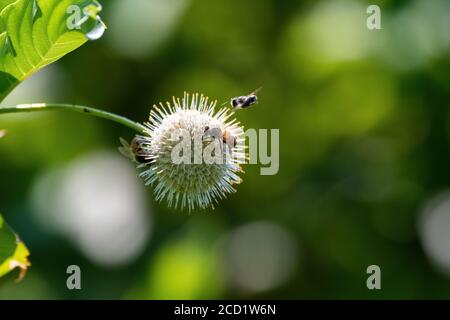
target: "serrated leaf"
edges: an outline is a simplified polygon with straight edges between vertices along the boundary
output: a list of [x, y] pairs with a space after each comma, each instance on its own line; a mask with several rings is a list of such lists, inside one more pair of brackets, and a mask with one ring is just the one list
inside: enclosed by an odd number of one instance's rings
[[28, 259], [29, 252], [25, 245], [19, 238], [6, 224], [3, 218], [0, 213], [0, 277], [1, 277], [15, 269], [19, 267], [20, 271], [18, 280], [20, 280], [24, 277], [27, 270], [30, 265], [31, 265]]
[[[59, 59], [68, 53], [76, 49], [92, 38], [91, 33], [95, 32], [97, 36], [102, 34], [103, 23], [97, 14], [102, 9], [96, 0], [18, 0], [14, 1], [0, 0], [0, 102], [4, 99], [19, 83], [35, 72]], [[69, 19], [79, 20], [80, 24], [75, 26], [68, 23]], [[75, 6], [81, 10], [75, 11], [69, 11]]]

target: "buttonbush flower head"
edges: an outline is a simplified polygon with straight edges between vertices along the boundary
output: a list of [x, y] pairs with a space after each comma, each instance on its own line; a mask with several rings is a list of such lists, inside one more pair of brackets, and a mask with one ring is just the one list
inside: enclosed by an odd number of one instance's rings
[[[123, 141], [125, 152], [133, 157], [141, 171], [140, 175], [145, 181], [146, 185], [153, 186], [157, 201], [167, 200], [169, 207], [194, 209], [199, 208], [204, 209], [209, 207], [214, 208], [214, 204], [231, 192], [235, 192], [233, 185], [241, 183], [241, 178], [237, 175], [242, 172], [240, 164], [245, 160], [245, 150], [243, 134], [243, 129], [235, 119], [231, 119], [233, 112], [228, 108], [222, 108], [215, 113], [216, 101], [210, 103], [208, 98], [202, 95], [194, 94], [191, 98], [186, 92], [182, 100], [173, 97], [173, 103], [155, 105], [150, 113], [149, 122], [145, 124], [146, 128], [145, 134], [136, 136], [130, 146]], [[207, 150], [212, 150], [211, 154], [216, 161], [208, 160], [205, 156]]]

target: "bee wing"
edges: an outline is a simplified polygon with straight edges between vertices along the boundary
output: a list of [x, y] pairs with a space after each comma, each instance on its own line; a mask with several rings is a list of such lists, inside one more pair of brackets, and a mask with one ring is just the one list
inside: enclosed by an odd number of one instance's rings
[[131, 149], [131, 148], [130, 144], [125, 140], [126, 139], [120, 138], [120, 143], [121, 141], [122, 146], [118, 148], [119, 152], [124, 156], [134, 161], [135, 159], [135, 158]]
[[260, 91], [263, 87], [262, 86], [258, 88], [251, 93], [252, 94], [254, 95]]
[[206, 131], [205, 130], [204, 137], [207, 137], [205, 138], [211, 137], [215, 139], [221, 139], [223, 134], [220, 128], [211, 128]]
[[211, 130], [211, 134], [212, 134], [214, 138], [219, 139], [221, 139], [223, 135], [222, 130], [219, 128], [211, 128], [213, 129], [209, 129]]

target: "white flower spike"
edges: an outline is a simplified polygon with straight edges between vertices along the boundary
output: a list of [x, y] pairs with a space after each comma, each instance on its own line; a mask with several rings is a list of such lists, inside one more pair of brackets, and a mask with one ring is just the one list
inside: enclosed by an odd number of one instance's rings
[[[146, 128], [145, 134], [136, 137], [131, 146], [124, 144], [123, 153], [135, 156], [133, 160], [138, 163], [138, 168], [143, 171], [139, 174], [145, 181], [146, 185], [153, 185], [157, 201], [167, 199], [169, 207], [187, 208], [191, 211], [198, 208], [202, 209], [211, 208], [221, 199], [225, 198], [227, 194], [235, 192], [233, 185], [241, 183], [241, 179], [238, 175], [242, 170], [240, 164], [244, 163], [245, 159], [244, 133], [243, 129], [235, 119], [229, 120], [234, 113], [228, 108], [223, 108], [215, 112], [216, 101], [209, 103], [207, 98], [202, 95], [194, 94], [191, 99], [186, 92], [182, 100], [173, 97], [173, 104], [154, 106], [150, 114], [149, 122], [145, 124]], [[211, 156], [216, 160], [211, 162]]]

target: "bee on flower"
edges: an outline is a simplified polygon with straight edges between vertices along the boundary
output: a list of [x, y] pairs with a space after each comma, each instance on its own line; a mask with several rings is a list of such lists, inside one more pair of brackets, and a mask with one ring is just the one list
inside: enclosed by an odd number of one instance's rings
[[121, 152], [135, 162], [141, 171], [140, 175], [147, 185], [154, 186], [154, 190], [157, 201], [167, 200], [169, 207], [186, 208], [190, 211], [197, 209], [214, 208], [214, 204], [223, 199], [229, 194], [235, 192], [234, 186], [242, 181], [239, 175], [242, 171], [241, 165], [245, 160], [244, 131], [239, 122], [232, 118], [234, 112], [225, 106], [216, 112], [216, 101], [210, 103], [208, 98], [202, 95], [195, 94], [191, 97], [186, 92], [182, 100], [173, 97], [173, 103], [155, 105], [152, 110], [144, 134], [136, 136], [130, 144], [123, 140]]

